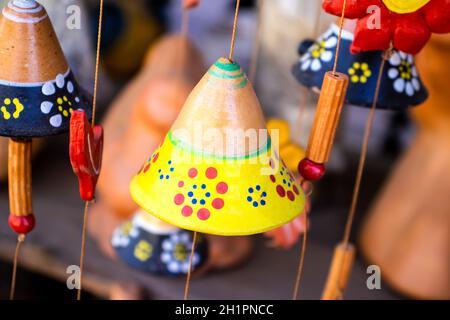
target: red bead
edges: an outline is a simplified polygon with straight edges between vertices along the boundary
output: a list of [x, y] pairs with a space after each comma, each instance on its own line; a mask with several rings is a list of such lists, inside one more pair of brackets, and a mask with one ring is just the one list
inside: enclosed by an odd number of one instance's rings
[[325, 165], [323, 164], [316, 163], [306, 158], [301, 161], [300, 162], [298, 166], [298, 170], [301, 176], [306, 180], [311, 181], [315, 181], [320, 180], [323, 176], [325, 172]]
[[9, 219], [8, 221], [11, 228], [14, 231], [19, 234], [26, 234], [32, 231], [35, 225], [35, 218], [33, 214], [32, 214], [25, 216], [16, 216], [12, 214], [10, 214]]

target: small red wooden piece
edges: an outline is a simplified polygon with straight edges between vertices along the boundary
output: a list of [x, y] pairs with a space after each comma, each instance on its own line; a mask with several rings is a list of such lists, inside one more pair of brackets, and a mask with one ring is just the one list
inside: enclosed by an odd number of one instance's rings
[[72, 112], [70, 123], [70, 159], [73, 170], [77, 176], [79, 181], [79, 185], [80, 197], [86, 201], [93, 201], [95, 194], [95, 189], [101, 167], [103, 147], [103, 129], [101, 125], [96, 125], [92, 127], [83, 110], [77, 110]]
[[200, 0], [183, 0], [183, 8], [186, 9], [190, 9], [194, 8], [199, 5]]

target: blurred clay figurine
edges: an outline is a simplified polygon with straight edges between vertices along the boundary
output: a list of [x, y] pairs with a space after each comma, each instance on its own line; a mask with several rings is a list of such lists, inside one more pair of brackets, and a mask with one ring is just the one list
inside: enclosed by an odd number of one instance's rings
[[[91, 234], [98, 242], [102, 250], [112, 257], [117, 256], [111, 244], [112, 233], [117, 227], [133, 217], [138, 208], [129, 193], [129, 183], [148, 156], [148, 150], [156, 150], [175, 119], [185, 100], [203, 74], [205, 69], [199, 52], [188, 39], [179, 35], [170, 35], [162, 38], [150, 51], [142, 71], [126, 88], [111, 107], [104, 123], [105, 130], [109, 133], [105, 137], [103, 168], [98, 185], [98, 197], [92, 211], [89, 225]], [[206, 236], [209, 248], [207, 266], [212, 269], [224, 269], [241, 263], [247, 259], [252, 249], [251, 239], [247, 237], [236, 237], [230, 238]]]
[[449, 172], [450, 156], [450, 110], [448, 106], [450, 99], [450, 90], [448, 58], [450, 54], [450, 36], [434, 36], [427, 47], [419, 54], [417, 61], [423, 80], [429, 89], [430, 95], [426, 103], [414, 110], [413, 114], [419, 126], [418, 134], [413, 144], [399, 162], [371, 211], [361, 233], [360, 242], [362, 251], [369, 263], [378, 265], [381, 269], [381, 275], [389, 285], [407, 296], [422, 299], [450, 299], [450, 176]]

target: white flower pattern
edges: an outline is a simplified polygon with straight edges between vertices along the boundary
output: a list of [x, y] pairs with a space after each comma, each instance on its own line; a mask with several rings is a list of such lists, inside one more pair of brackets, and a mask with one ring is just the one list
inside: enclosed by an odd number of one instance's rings
[[393, 82], [393, 87], [396, 92], [401, 93], [405, 93], [410, 97], [412, 97], [416, 91], [419, 91], [421, 87], [418, 77], [418, 73], [416, 68], [414, 64], [414, 60], [413, 56], [399, 51], [395, 51], [392, 55], [389, 60], [391, 67], [388, 71], [388, 76]]
[[[48, 97], [53, 99], [56, 103], [47, 100], [42, 102], [40, 106], [41, 112], [45, 114], [49, 114], [52, 110], [55, 105], [57, 105], [58, 110], [57, 114], [51, 116], [49, 120], [50, 125], [57, 128], [61, 126], [64, 117], [69, 117], [72, 112], [75, 108], [74, 103], [79, 103], [81, 99], [77, 96], [73, 97], [74, 89], [74, 85], [72, 81], [68, 80], [66, 82], [67, 75], [58, 74], [54, 80], [44, 83], [41, 90], [44, 95]], [[62, 94], [55, 97], [51, 97], [56, 94], [58, 88], [64, 90]]]
[[[189, 260], [190, 252], [192, 245], [191, 237], [188, 232], [179, 232], [173, 234], [162, 242], [162, 246], [161, 261], [165, 263], [169, 272], [176, 274], [182, 273], [187, 274], [189, 269]], [[193, 259], [193, 267], [199, 264], [200, 260], [200, 255], [196, 252], [194, 252]]]
[[329, 30], [312, 45], [304, 55], [300, 58], [301, 70], [304, 71], [310, 69], [315, 72], [320, 70], [322, 68], [322, 64], [331, 61], [335, 53], [331, 50], [336, 46], [338, 41], [336, 36], [333, 34], [332, 30]]
[[114, 247], [126, 247], [128, 246], [130, 242], [130, 238], [137, 238], [139, 235], [139, 230], [130, 222], [126, 223], [120, 227], [114, 230], [111, 242]]

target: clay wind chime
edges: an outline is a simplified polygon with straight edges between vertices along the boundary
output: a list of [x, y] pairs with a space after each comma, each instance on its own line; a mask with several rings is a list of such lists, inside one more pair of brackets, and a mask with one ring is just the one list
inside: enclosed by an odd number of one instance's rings
[[70, 139], [69, 150], [70, 160], [74, 173], [78, 176], [80, 198], [85, 201], [83, 220], [80, 259], [80, 286], [77, 291], [77, 300], [81, 300], [81, 288], [84, 265], [85, 248], [86, 240], [86, 233], [88, 217], [89, 203], [95, 200], [95, 191], [102, 163], [103, 143], [103, 129], [101, 125], [96, 125], [95, 120], [100, 58], [100, 48], [102, 29], [103, 5], [103, 0], [100, 0], [100, 5], [98, 25], [95, 71], [94, 80], [94, 89], [92, 101], [92, 120], [89, 122], [89, 115], [83, 110], [74, 110], [70, 119]]
[[2, 12], [0, 19], [0, 50], [1, 64], [0, 73], [1, 117], [0, 134], [9, 138], [9, 151], [8, 170], [10, 211], [9, 226], [19, 235], [15, 256], [10, 298], [13, 299], [14, 293], [17, 263], [20, 245], [25, 239], [25, 235], [32, 231], [35, 225], [35, 219], [32, 204], [31, 158], [32, 138], [60, 134], [68, 131], [70, 116], [74, 111], [89, 105], [87, 95], [78, 85], [67, 63], [45, 9], [42, 5], [33, 0], [15, 0], [9, 2]]
[[[294, 68], [294, 74], [301, 83], [310, 88], [318, 90], [321, 78], [324, 78], [319, 99], [317, 112], [307, 152], [307, 157], [299, 163], [299, 171], [305, 180], [316, 181], [323, 176], [342, 107], [345, 101], [351, 104], [370, 107], [352, 201], [345, 229], [343, 240], [336, 248], [322, 299], [341, 299], [353, 265], [355, 250], [349, 239], [357, 204], [372, 124], [376, 108], [391, 109], [401, 109], [421, 103], [427, 98], [427, 92], [420, 80], [412, 56], [420, 51], [428, 40], [432, 32], [441, 33], [450, 32], [450, 0], [420, 0], [407, 2], [394, 0], [353, 0], [324, 0], [323, 5], [324, 11], [341, 17], [339, 27], [333, 25], [316, 43], [305, 42], [300, 46], [301, 60]], [[347, 54], [340, 64], [338, 62], [340, 50], [346, 50]], [[330, 74], [323, 71], [332, 66], [334, 71]], [[374, 21], [380, 22], [379, 28], [373, 26]], [[345, 19], [358, 19], [355, 21], [345, 21]], [[374, 72], [378, 68], [377, 78]], [[339, 79], [333, 79], [337, 74]]]
[[[220, 58], [210, 68], [190, 94], [171, 129], [158, 149], [154, 151], [140, 171], [133, 179], [130, 186], [130, 191], [133, 198], [143, 209], [161, 219], [181, 228], [194, 231], [193, 252], [199, 232], [227, 236], [250, 235], [264, 232], [285, 224], [295, 218], [302, 212], [304, 204], [304, 196], [293, 176], [280, 159], [267, 131], [259, 102], [250, 83], [239, 64], [233, 60], [233, 54], [237, 20], [240, 1], [236, 2], [236, 9], [232, 39], [228, 58]], [[256, 139], [240, 139], [233, 134], [256, 132]], [[188, 297], [191, 269], [186, 278], [185, 299]], [[190, 269], [194, 260], [191, 253], [190, 258]]]

